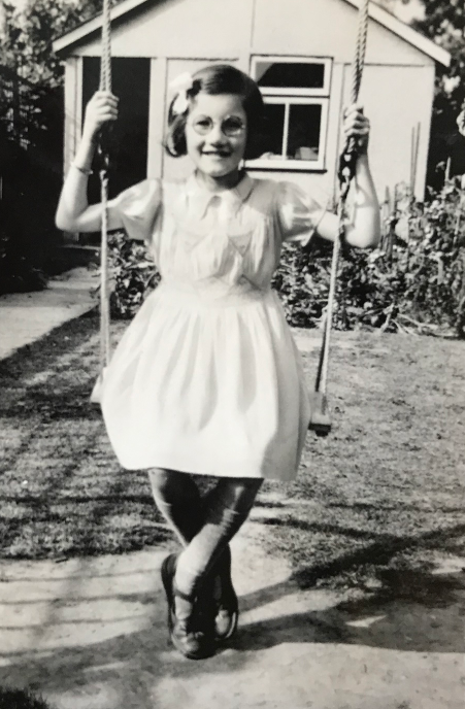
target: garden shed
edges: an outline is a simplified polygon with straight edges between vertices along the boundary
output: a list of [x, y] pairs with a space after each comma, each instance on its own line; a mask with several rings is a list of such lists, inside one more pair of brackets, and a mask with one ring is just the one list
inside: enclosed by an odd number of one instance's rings
[[[178, 178], [189, 173], [188, 158], [174, 159], [164, 154], [162, 146], [166, 113], [170, 99], [169, 84], [178, 75], [213, 62], [228, 62], [253, 75], [262, 89], [272, 133], [269, 151], [247, 166], [253, 175], [276, 179], [291, 179], [314, 193], [334, 194], [337, 158], [341, 143], [341, 114], [350, 94], [351, 65], [357, 27], [357, 0], [157, 0], [123, 0], [112, 8], [113, 91], [120, 96], [120, 118], [115, 137], [115, 175], [111, 189], [115, 192], [144, 177]], [[386, 187], [412, 180], [412, 133], [418, 148], [414, 190], [419, 199], [424, 195], [436, 63], [449, 65], [449, 53], [371, 2], [366, 61], [360, 100], [373, 124], [370, 151], [374, 179], [381, 199]], [[80, 134], [85, 103], [98, 85], [101, 17], [96, 17], [56, 41], [55, 50], [65, 61], [65, 171], [73, 157]]]

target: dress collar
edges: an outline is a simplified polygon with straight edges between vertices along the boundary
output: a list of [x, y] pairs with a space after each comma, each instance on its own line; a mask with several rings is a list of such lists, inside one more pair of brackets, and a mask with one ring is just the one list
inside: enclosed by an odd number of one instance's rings
[[208, 207], [214, 198], [218, 198], [223, 202], [227, 202], [236, 214], [243, 202], [247, 199], [251, 192], [253, 187], [253, 181], [247, 173], [243, 173], [242, 178], [234, 188], [225, 190], [220, 192], [212, 192], [206, 189], [197, 179], [194, 172], [186, 182], [186, 194], [190, 203], [195, 205], [195, 210], [200, 218], [204, 216]]

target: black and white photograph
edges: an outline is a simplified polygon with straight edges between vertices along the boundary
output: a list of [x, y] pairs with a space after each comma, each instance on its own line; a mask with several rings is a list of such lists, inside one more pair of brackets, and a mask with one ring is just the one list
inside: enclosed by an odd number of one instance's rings
[[0, 709], [465, 709], [465, 14], [462, 0], [0, 0]]

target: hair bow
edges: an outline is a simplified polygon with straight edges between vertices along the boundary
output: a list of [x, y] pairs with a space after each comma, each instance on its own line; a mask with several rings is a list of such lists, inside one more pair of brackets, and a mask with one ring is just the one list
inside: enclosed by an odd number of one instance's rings
[[185, 72], [173, 80], [169, 85], [170, 90], [177, 95], [176, 96], [172, 106], [172, 110], [174, 114], [179, 115], [185, 112], [188, 108], [189, 104], [187, 92], [193, 88], [193, 78], [191, 74], [187, 72]]

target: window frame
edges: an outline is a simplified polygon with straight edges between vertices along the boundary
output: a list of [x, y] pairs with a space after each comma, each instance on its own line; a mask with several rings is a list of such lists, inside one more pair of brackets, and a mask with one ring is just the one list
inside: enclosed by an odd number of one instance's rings
[[[268, 55], [256, 55], [251, 58], [251, 74], [252, 78], [256, 77], [257, 64], [264, 62], [274, 62], [294, 64], [324, 64], [324, 75], [323, 88], [303, 88], [259, 87], [265, 104], [271, 104], [284, 105], [284, 121], [281, 159], [278, 155], [275, 159], [258, 159], [246, 161], [246, 166], [251, 169], [282, 171], [301, 171], [312, 172], [325, 170], [329, 112], [329, 107], [333, 60], [329, 58]], [[284, 158], [287, 147], [290, 105], [321, 105], [321, 115], [319, 139], [319, 155], [317, 160], [298, 160]]]
[[322, 88], [302, 88], [294, 87], [290, 88], [280, 87], [260, 87], [262, 94], [272, 96], [302, 96], [309, 97], [322, 96], [329, 97], [330, 92], [332, 68], [332, 58], [288, 56], [269, 55], [255, 55], [251, 57], [251, 76], [256, 81], [256, 73], [257, 65], [263, 62], [287, 64], [319, 64], [324, 66], [324, 83]]

